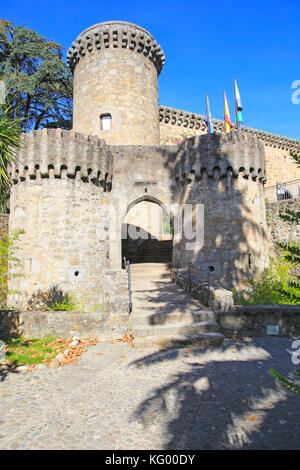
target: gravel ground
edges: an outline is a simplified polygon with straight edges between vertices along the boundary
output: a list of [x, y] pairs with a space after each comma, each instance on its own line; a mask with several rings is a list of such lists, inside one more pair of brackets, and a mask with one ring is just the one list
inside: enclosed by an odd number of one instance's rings
[[200, 349], [138, 350], [125, 343], [100, 343], [89, 348], [76, 365], [31, 372], [26, 374], [0, 371], [0, 449], [102, 449], [106, 450], [171, 449], [183, 450], [208, 449], [300, 449], [300, 424], [299, 419], [300, 397], [287, 390], [268, 374], [268, 369], [273, 368], [283, 375], [290, 376], [296, 367], [291, 361], [292, 339], [269, 337], [244, 341], [226, 340], [222, 347], [211, 349]]

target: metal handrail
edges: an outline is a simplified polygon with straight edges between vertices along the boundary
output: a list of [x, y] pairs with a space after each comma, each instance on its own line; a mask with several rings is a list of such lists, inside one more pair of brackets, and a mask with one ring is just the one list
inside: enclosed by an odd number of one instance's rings
[[300, 196], [300, 178], [295, 180], [282, 183], [276, 183], [276, 185], [270, 186], [265, 188], [265, 195], [269, 202], [273, 202], [283, 200], [288, 200], [296, 198]]
[[128, 286], [129, 304], [129, 313], [133, 312], [132, 311], [132, 296], [131, 285], [130, 268], [130, 261], [125, 259], [127, 258], [126, 257], [122, 258], [124, 259], [125, 271], [126, 269], [128, 280]]

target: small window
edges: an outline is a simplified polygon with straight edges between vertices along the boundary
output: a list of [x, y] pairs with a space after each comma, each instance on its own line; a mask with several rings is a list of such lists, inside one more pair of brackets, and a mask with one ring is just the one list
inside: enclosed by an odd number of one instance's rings
[[111, 128], [111, 121], [112, 119], [110, 114], [103, 114], [100, 116], [101, 122], [101, 129], [104, 131], [109, 131]]

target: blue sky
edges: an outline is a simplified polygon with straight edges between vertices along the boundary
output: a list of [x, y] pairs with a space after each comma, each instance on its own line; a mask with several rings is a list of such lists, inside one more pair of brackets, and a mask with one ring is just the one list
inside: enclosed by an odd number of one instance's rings
[[159, 79], [159, 104], [200, 114], [205, 114], [205, 94], [209, 95], [212, 116], [223, 120], [223, 88], [226, 90], [232, 120], [234, 120], [234, 103], [233, 78], [237, 79], [244, 109], [243, 116], [245, 125], [293, 138], [300, 139], [300, 104], [292, 104], [292, 83], [300, 78], [299, 62], [300, 48], [300, 0], [235, 0], [219, 1], [164, 0], [158, 1], [122, 0], [53, 0], [49, 2], [38, 0], [15, 0], [11, 2], [0, 0], [0, 16], [18, 25], [22, 24], [59, 43], [65, 48], [65, 55], [72, 42], [82, 30], [98, 22], [113, 20], [124, 20], [140, 25], [149, 31], [165, 51], [166, 63]]

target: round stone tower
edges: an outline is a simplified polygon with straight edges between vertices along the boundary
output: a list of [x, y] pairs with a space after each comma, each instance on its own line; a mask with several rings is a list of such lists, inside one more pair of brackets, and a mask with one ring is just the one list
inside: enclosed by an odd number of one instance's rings
[[68, 51], [67, 58], [70, 69], [74, 75], [73, 104], [73, 130], [88, 135], [95, 135], [106, 140], [107, 145], [159, 145], [158, 76], [165, 62], [164, 53], [149, 32], [142, 28], [131, 23], [120, 21], [111, 21], [97, 24], [86, 29], [79, 35]]

